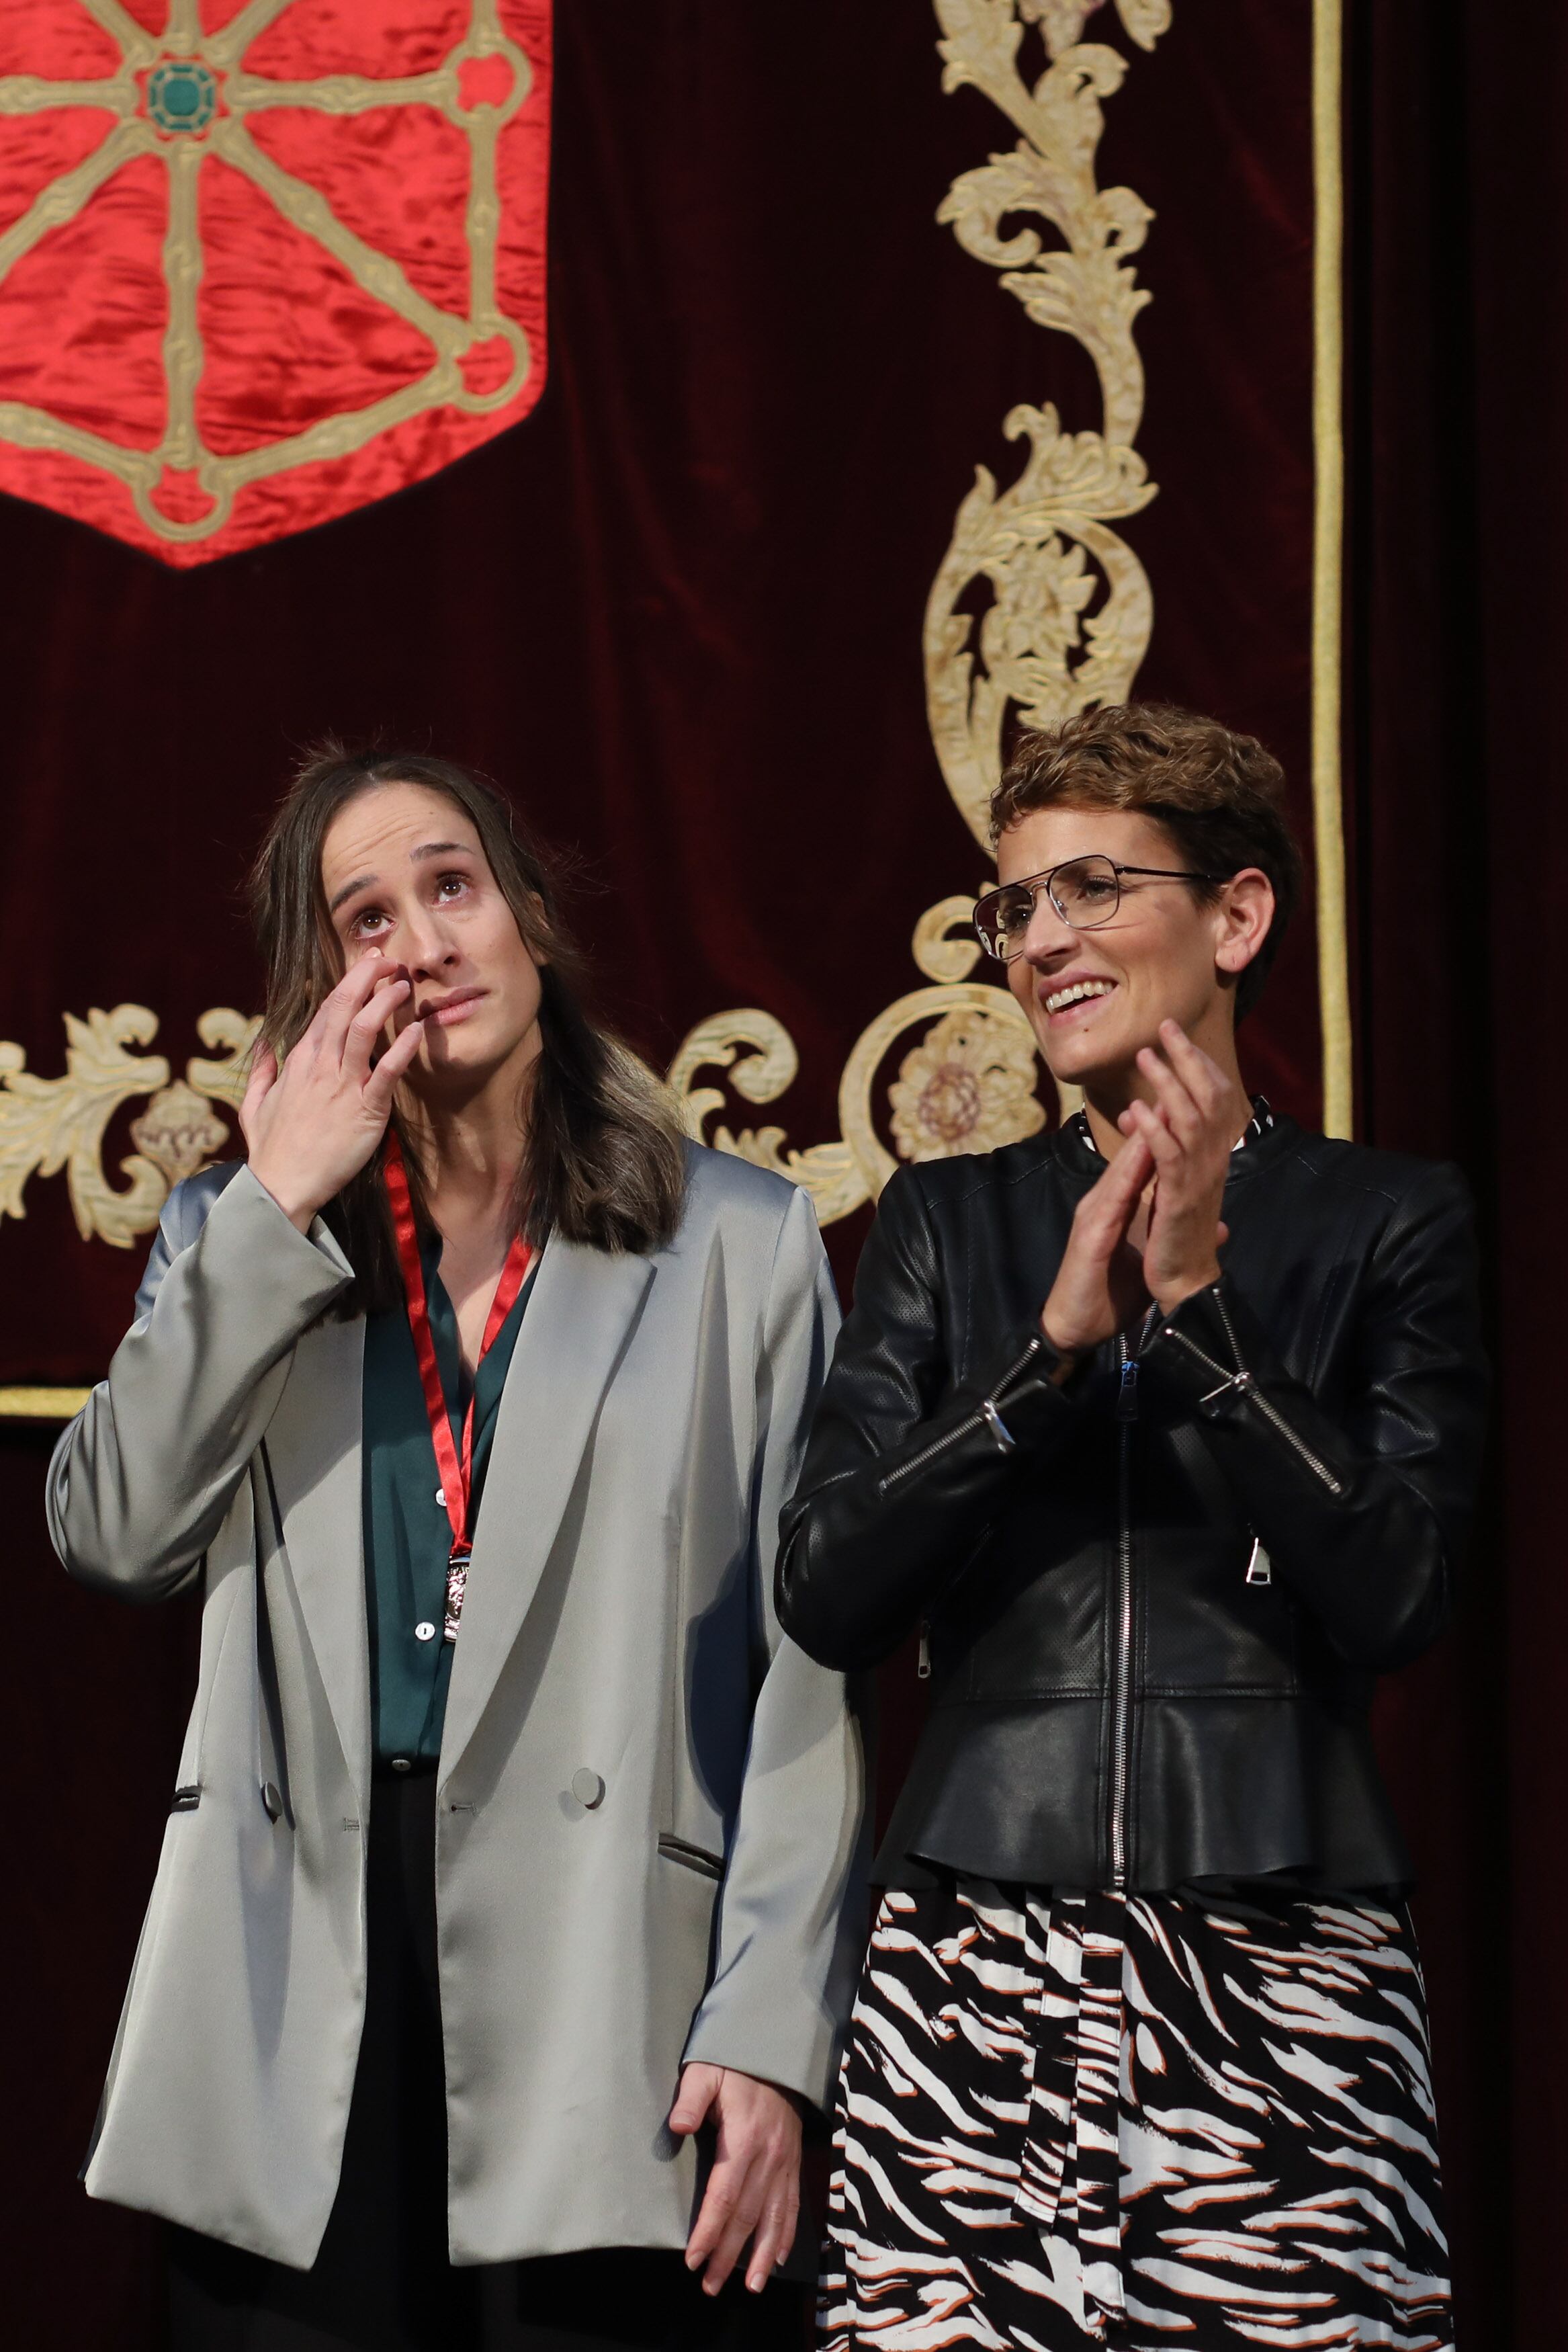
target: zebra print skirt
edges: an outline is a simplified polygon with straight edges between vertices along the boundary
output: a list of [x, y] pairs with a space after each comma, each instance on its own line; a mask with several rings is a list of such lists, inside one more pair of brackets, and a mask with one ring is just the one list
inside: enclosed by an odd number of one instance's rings
[[902, 2352], [959, 2347], [1075, 2352], [1085, 2347], [1328, 2352], [1371, 2345], [1396, 2352], [1450, 2352], [1452, 2334], [1423, 1984], [1408, 1917], [1363, 1902], [1279, 1898], [1223, 1907], [1176, 1895], [1040, 1897], [962, 1880], [927, 1892], [888, 1892], [873, 1937], [843, 2063], [821, 2315], [823, 2352], [867, 2344]]

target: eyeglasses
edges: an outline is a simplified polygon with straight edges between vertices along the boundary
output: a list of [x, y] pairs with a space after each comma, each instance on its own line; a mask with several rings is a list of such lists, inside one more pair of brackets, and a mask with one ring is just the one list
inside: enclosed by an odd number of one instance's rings
[[1117, 864], [1105, 855], [1091, 854], [1070, 860], [1046, 872], [1018, 880], [982, 896], [975, 905], [973, 921], [982, 947], [994, 958], [1009, 963], [1020, 954], [1040, 890], [1045, 890], [1061, 921], [1080, 931], [1108, 924], [1119, 910], [1123, 876], [1215, 882], [1228, 877], [1178, 869], [1154, 869]]

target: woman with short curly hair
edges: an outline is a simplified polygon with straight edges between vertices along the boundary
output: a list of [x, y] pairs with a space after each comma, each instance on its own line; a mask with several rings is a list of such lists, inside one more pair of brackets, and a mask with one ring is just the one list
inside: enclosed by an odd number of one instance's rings
[[884, 1891], [843, 2063], [823, 2324], [828, 2346], [1124, 2347], [1389, 2345], [1440, 2352], [1452, 2342], [1424, 1992], [1406, 1900], [1411, 1867], [1377, 1773], [1367, 1717], [1376, 1675], [1418, 1656], [1447, 1622], [1476, 1481], [1485, 1393], [1469, 1204], [1457, 1171], [1308, 1132], [1243, 1089], [1234, 1033], [1271, 962], [1299, 887], [1278, 765], [1256, 740], [1183, 710], [1132, 706], [1088, 712], [1020, 743], [993, 803], [999, 881], [975, 912], [1059, 1087], [1082, 1088], [1082, 1108], [1051, 1136], [901, 1171], [885, 1188], [780, 1546], [779, 1614], [810, 1655], [846, 1669], [881, 1661], [918, 1625], [934, 1704], [875, 1867]]

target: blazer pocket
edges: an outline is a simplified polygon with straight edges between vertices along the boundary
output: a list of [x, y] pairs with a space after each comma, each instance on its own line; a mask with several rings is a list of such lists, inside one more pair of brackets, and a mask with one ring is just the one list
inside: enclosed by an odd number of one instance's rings
[[667, 1833], [661, 1833], [657, 1841], [657, 1849], [660, 1855], [716, 1881], [722, 1880], [725, 1869], [723, 1857]]

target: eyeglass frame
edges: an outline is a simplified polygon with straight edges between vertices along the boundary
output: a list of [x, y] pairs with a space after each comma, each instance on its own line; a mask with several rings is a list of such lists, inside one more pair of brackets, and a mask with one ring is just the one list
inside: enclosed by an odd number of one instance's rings
[[[1038, 889], [1043, 887], [1059, 919], [1075, 931], [1103, 928], [1114, 919], [1122, 901], [1121, 879], [1124, 875], [1219, 883], [1232, 877], [1183, 869], [1155, 869], [1121, 864], [1101, 852], [1086, 852], [1063, 861], [1044, 871], [1011, 882], [982, 894], [975, 902], [971, 921], [984, 953], [1007, 966], [1023, 952], [1021, 941], [1014, 956], [1003, 956], [992, 946], [980, 923], [980, 908], [1010, 890], [1028, 887], [1031, 894], [1030, 921], [1038, 902]], [[1094, 923], [1074, 924], [1061, 906], [1051, 887], [1056, 876], [1070, 866], [1088, 863], [1092, 859], [1109, 866], [1116, 878], [1117, 894], [1115, 903], [1108, 913]]]

